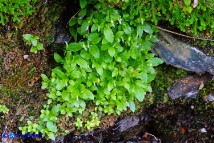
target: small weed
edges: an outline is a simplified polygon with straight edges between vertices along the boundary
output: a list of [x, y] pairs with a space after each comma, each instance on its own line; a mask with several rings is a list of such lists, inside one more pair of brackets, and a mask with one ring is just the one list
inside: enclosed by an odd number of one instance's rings
[[5, 23], [11, 20], [14, 22], [20, 22], [22, 17], [29, 15], [31, 15], [33, 11], [33, 6], [31, 5], [37, 2], [37, 0], [30, 0], [32, 1], [24, 0], [18, 0], [14, 1], [8, 0], [2, 0], [0, 3], [0, 25], [5, 25]]
[[23, 37], [23, 39], [27, 45], [31, 46], [30, 52], [32, 52], [36, 54], [38, 51], [39, 50], [44, 50], [43, 44], [38, 41], [40, 39], [38, 38], [40, 37], [29, 34], [24, 34]]

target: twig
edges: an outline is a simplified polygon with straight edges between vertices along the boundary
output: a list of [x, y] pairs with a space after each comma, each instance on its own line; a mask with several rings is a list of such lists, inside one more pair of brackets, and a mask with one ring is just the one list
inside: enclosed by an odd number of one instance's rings
[[207, 38], [203, 39], [205, 38], [194, 37], [182, 34], [172, 31], [162, 28], [158, 26], [154, 26], [156, 27], [160, 30], [170, 33], [174, 34], [188, 38], [201, 40], [208, 41], [214, 41], [214, 40], [210, 39], [205, 39]]
[[67, 28], [69, 21], [77, 15], [80, 11], [80, 10], [76, 12], [69, 20], [66, 25]]

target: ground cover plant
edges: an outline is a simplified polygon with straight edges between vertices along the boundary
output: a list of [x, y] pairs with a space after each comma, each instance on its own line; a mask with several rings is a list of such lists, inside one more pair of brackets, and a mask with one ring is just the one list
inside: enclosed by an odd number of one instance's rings
[[[155, 89], [153, 94], [148, 94], [152, 91], [151, 83], [154, 79], [156, 75], [155, 67], [161, 64], [163, 61], [155, 56], [150, 50], [151, 45], [156, 39], [157, 29], [152, 26], [166, 21], [180, 29], [181, 31], [196, 35], [201, 31], [205, 30], [209, 36], [213, 31], [213, 20], [212, 1], [205, 1], [199, 0], [195, 7], [193, 2], [188, 0], [180, 1], [168, 1], [162, 0], [158, 1], [146, 0], [145, 1], [139, 0], [134, 1], [130, 0], [80, 0], [80, 10], [70, 20], [67, 25], [72, 36], [72, 42], [65, 45], [60, 52], [53, 55], [57, 66], [48, 74], [41, 74], [42, 83], [41, 87], [43, 91], [37, 92], [38, 89], [32, 90], [34, 87], [34, 82], [40, 84], [40, 72], [40, 66], [47, 66], [41, 62], [46, 58], [48, 49], [44, 51], [38, 51], [45, 49], [47, 45], [44, 41], [47, 40], [42, 34], [46, 28], [53, 21], [48, 21], [46, 27], [38, 22], [31, 24], [41, 28], [37, 31], [35, 27], [31, 29], [31, 25], [28, 25], [30, 30], [34, 29], [34, 32], [24, 31], [18, 34], [21, 38], [22, 45], [13, 46], [17, 49], [11, 52], [8, 57], [9, 69], [20, 69], [21, 76], [17, 72], [13, 74], [19, 77], [26, 84], [17, 84], [16, 88], [28, 89], [22, 94], [16, 93], [12, 93], [12, 90], [1, 85], [1, 94], [5, 88], [12, 96], [17, 98], [35, 91], [34, 95], [39, 94], [35, 98], [43, 100], [34, 107], [38, 110], [26, 110], [27, 106], [18, 108], [17, 113], [21, 113], [19, 122], [23, 121], [27, 125], [18, 127], [24, 133], [41, 133], [48, 138], [53, 139], [57, 136], [66, 134], [75, 130], [77, 133], [90, 131], [103, 126], [102, 118], [112, 116], [117, 118], [143, 108], [142, 105], [146, 102], [151, 102], [147, 106], [169, 101], [165, 92], [174, 80], [169, 82], [164, 82], [170, 77], [175, 75], [171, 70], [169, 74], [160, 68], [159, 75], [161, 75], [153, 85]], [[6, 8], [3, 9], [0, 25], [3, 25], [9, 21], [19, 22], [19, 20], [32, 12], [32, 6], [28, 7], [29, 1], [18, 1], [9, 3], [5, 1], [0, 4], [8, 9], [12, 8], [15, 12], [4, 14]], [[32, 82], [25, 81], [32, 77], [24, 78], [30, 70], [21, 70], [21, 63], [24, 66], [27, 62], [31, 63], [32, 73], [37, 73], [36, 78], [32, 78]], [[13, 113], [8, 101], [8, 106], [0, 105], [0, 114]], [[39, 95], [43, 94], [47, 91], [47, 103], [44, 105], [40, 104], [45, 100]], [[149, 95], [153, 99], [158, 99], [157, 103], [143, 100]], [[20, 47], [27, 48], [28, 53], [20, 52]], [[7, 58], [1, 58], [0, 63], [4, 64]], [[13, 44], [12, 36], [8, 35], [8, 40]], [[10, 61], [15, 63], [14, 68], [10, 67]], [[41, 115], [37, 118], [39, 111], [42, 105]], [[28, 98], [34, 100], [33, 94]], [[45, 2], [49, 3], [51, 1], [45, 1], [40, 5], [44, 5]], [[182, 73], [178, 72], [178, 77], [181, 77]], [[4, 100], [0, 100], [1, 104], [5, 104]], [[10, 57], [16, 57], [16, 59], [10, 60]], [[11, 80], [15, 85], [17, 80]], [[28, 56], [23, 60], [23, 55]], [[24, 3], [28, 8], [24, 9]], [[45, 22], [48, 19], [42, 18]], [[15, 55], [19, 52], [19, 56]], [[0, 49], [0, 56], [2, 54]], [[15, 101], [15, 108], [17, 103]], [[40, 88], [40, 86], [35, 87]]]
[[142, 15], [145, 20], [155, 24], [157, 24], [161, 21], [168, 21], [171, 25], [175, 25], [177, 27], [183, 32], [196, 35], [205, 30], [210, 36], [214, 31], [214, 21], [212, 20], [214, 16], [213, 9], [214, 4], [212, 0], [205, 1], [203, 0], [194, 0], [194, 2], [190, 0], [186, 0], [178, 1], [171, 0], [165, 1], [167, 0], [160, 0], [156, 1], [152, 0], [145, 0], [147, 1], [143, 1], [139, 4], [142, 10]]
[[95, 1], [88, 1], [88, 5], [85, 1], [80, 1], [81, 10], [77, 17], [73, 17], [69, 22], [70, 30], [75, 42], [67, 44], [64, 58], [58, 54], [54, 54], [54, 58], [59, 65], [53, 69], [50, 79], [42, 73], [43, 84], [42, 82], [42, 89], [48, 88], [48, 103], [42, 111], [39, 120], [39, 124], [28, 121], [28, 127], [19, 128], [24, 132], [40, 132], [54, 140], [54, 133], [58, 132], [59, 116], [68, 115], [74, 122], [74, 126], [82, 131], [94, 129], [99, 126], [100, 120], [106, 114], [115, 114], [119, 115], [128, 109], [134, 112], [138, 107], [136, 107], [136, 102], [142, 102], [147, 92], [153, 92], [150, 84], [156, 75], [154, 67], [164, 62], [149, 51], [152, 44], [156, 39], [151, 28], [140, 16], [140, 10], [137, 10], [138, 4], [134, 2], [127, 2], [121, 7], [112, 7], [108, 3], [100, 1], [97, 5], [90, 5]]
[[31, 15], [33, 11], [33, 6], [31, 5], [37, 2], [37, 0], [30, 0], [32, 1], [26, 0], [1, 0], [0, 5], [0, 25], [6, 25], [4, 24], [10, 20], [12, 20], [14, 22], [20, 22], [22, 17], [29, 15]]

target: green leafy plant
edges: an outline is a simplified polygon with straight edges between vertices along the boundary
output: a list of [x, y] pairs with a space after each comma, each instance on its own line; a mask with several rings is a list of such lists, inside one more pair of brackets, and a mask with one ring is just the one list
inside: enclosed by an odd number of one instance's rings
[[156, 1], [150, 0], [141, 1], [143, 0], [139, 0], [135, 2], [139, 4], [138, 8], [142, 10], [142, 17], [145, 21], [152, 22], [152, 23], [157, 24], [160, 22], [164, 22], [168, 21], [172, 25], [174, 25], [178, 27], [181, 31], [196, 35], [200, 32], [205, 30], [208, 32], [213, 33], [214, 31], [214, 21], [212, 20], [214, 16], [213, 5], [214, 7], [214, 2], [212, 1], [208, 1], [198, 0], [198, 2], [197, 6], [193, 7], [193, 1], [189, 0], [178, 1], [170, 0], [160, 0]]
[[31, 46], [30, 52], [37, 53], [39, 49], [40, 50], [44, 50], [43, 44], [38, 41], [40, 39], [38, 38], [40, 37], [29, 34], [24, 34], [23, 37], [23, 39], [27, 45]]
[[9, 109], [4, 105], [0, 105], [0, 112], [4, 113], [8, 113], [9, 111]]
[[6, 25], [4, 24], [10, 20], [12, 20], [14, 22], [20, 22], [22, 17], [29, 15], [31, 15], [33, 11], [33, 7], [32, 5], [38, 1], [36, 0], [30, 0], [32, 1], [26, 0], [1, 0], [0, 5], [0, 25]]
[[154, 67], [162, 63], [163, 61], [150, 52], [150, 47], [156, 38], [153, 34], [153, 30], [151, 26], [147, 24], [141, 16], [141, 11], [138, 7], [138, 3], [131, 1], [127, 1], [120, 7], [113, 7], [108, 3], [100, 1], [95, 5], [93, 0], [88, 1], [81, 0], [80, 3], [82, 10], [78, 13], [78, 17], [73, 17], [69, 23], [71, 33], [75, 41], [66, 45], [64, 58], [55, 52], [54, 58], [58, 65], [53, 71], [50, 78], [43, 74], [41, 76], [43, 80], [42, 85], [42, 89], [48, 89], [48, 102], [44, 107], [38, 120], [38, 124], [32, 125], [30, 124], [26, 127], [19, 127], [23, 132], [27, 130], [32, 132], [31, 127], [52, 139], [56, 136], [63, 133], [59, 131], [60, 125], [59, 119], [64, 115], [69, 116], [74, 122], [74, 126], [82, 131], [91, 130], [99, 126], [101, 118], [107, 114], [109, 115], [114, 114], [120, 115], [125, 110], [129, 109], [134, 112], [140, 107], [135, 106], [137, 102], [142, 102], [147, 92], [153, 92], [150, 85], [151, 81], [155, 79], [156, 74]]

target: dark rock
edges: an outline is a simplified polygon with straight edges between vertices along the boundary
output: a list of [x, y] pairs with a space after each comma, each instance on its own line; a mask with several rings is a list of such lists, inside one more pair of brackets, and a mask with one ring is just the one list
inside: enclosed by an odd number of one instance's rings
[[170, 35], [164, 32], [160, 31], [158, 37], [158, 41], [153, 44], [152, 51], [161, 57], [166, 63], [176, 67], [179, 68], [185, 69], [185, 70], [194, 72], [199, 73], [209, 72], [210, 73], [213, 75], [214, 75], [214, 57], [210, 57], [205, 55], [204, 53], [200, 51], [196, 48], [178, 40], [174, 38]]
[[[68, 142], [74, 142], [74, 143], [83, 141], [88, 142], [92, 142], [97, 143], [102, 142], [106, 143], [111, 142], [117, 142], [117, 143], [127, 141], [133, 142], [137, 142], [142, 139], [137, 138], [142, 132], [143, 126], [141, 125], [145, 123], [145, 119], [143, 115], [141, 116], [143, 117], [137, 116], [128, 116], [121, 119], [117, 121], [115, 125], [113, 127], [109, 127], [106, 129], [98, 129], [88, 134], [82, 134], [78, 136], [77, 135], [75, 139], [75, 135], [71, 133], [71, 134], [65, 136], [64, 141], [65, 143]], [[150, 117], [146, 116], [146, 120], [147, 119]]]
[[117, 129], [118, 127], [119, 132], [123, 132], [126, 131], [131, 128], [137, 125], [138, 125], [139, 121], [139, 117], [135, 116], [130, 116], [126, 117], [118, 122], [117, 125], [118, 125]]
[[118, 121], [115, 125], [116, 126], [111, 127], [108, 129], [106, 131], [103, 135], [103, 138], [106, 139], [107, 139], [107, 141], [122, 141], [126, 140], [126, 141], [132, 138], [141, 132], [142, 128], [143, 127], [139, 125], [140, 121], [140, 117], [136, 116], [128, 116]]
[[66, 23], [65, 25], [65, 19], [62, 18], [64, 17], [61, 17], [57, 25], [56, 30], [55, 38], [53, 39], [55, 39], [54, 42], [56, 44], [62, 44], [69, 43], [71, 39], [71, 36], [68, 29], [67, 27], [66, 29], [67, 25]]
[[208, 74], [206, 74], [202, 76], [195, 75], [193, 76], [188, 76], [177, 82], [173, 84], [173, 85], [168, 92], [168, 96], [172, 99], [175, 99], [180, 97], [191, 98], [195, 98], [199, 92], [199, 90], [201, 90], [208, 80], [212, 78], [212, 75]]

